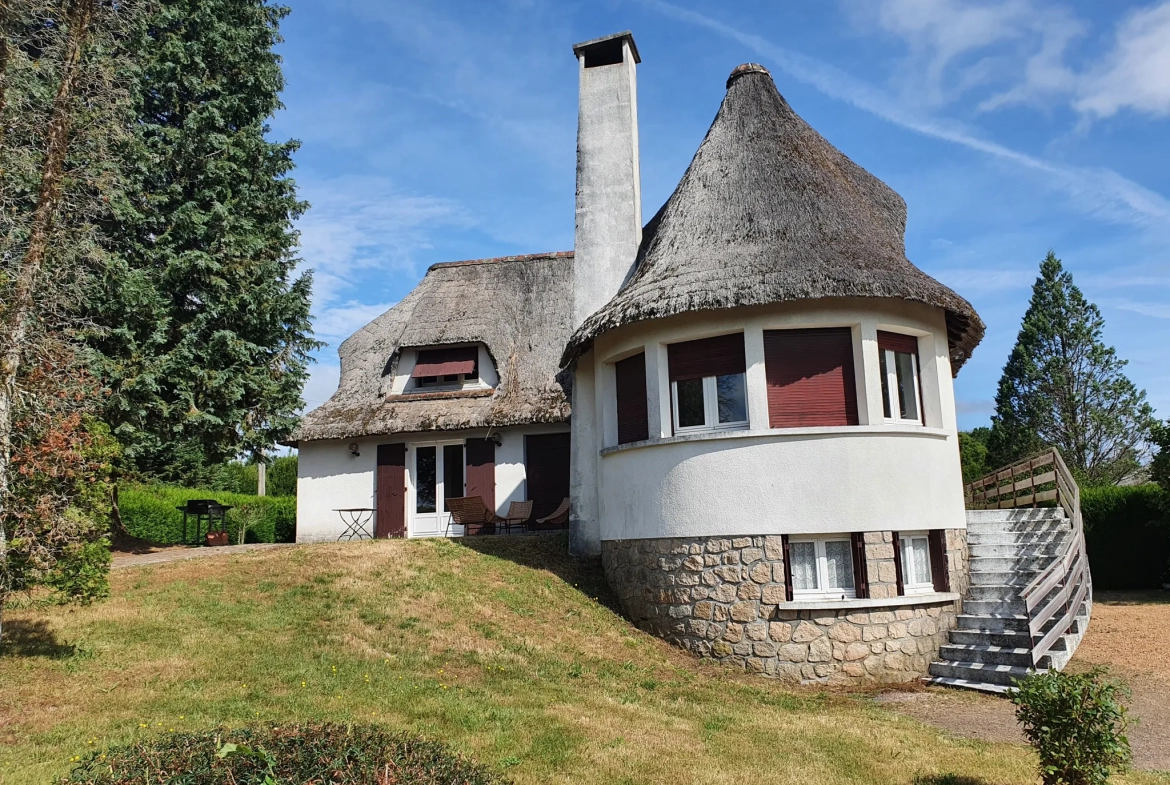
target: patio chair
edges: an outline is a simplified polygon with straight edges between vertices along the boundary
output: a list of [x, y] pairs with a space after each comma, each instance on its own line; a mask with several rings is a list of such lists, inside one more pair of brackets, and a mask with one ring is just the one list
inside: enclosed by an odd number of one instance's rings
[[[501, 518], [488, 508], [480, 495], [470, 497], [458, 497], [447, 499], [446, 504], [450, 514], [445, 531], [445, 536], [449, 536], [451, 525], [460, 525], [464, 527], [464, 536], [494, 533], [496, 525], [504, 523], [505, 519]], [[476, 527], [474, 532], [471, 527]]]
[[568, 527], [570, 507], [570, 500], [567, 496], [550, 515], [536, 519], [533, 528], [551, 529]]
[[522, 531], [526, 529], [528, 521], [532, 514], [533, 502], [529, 501], [511, 502], [502, 525], [504, 532], [508, 533], [512, 528], [517, 527]]

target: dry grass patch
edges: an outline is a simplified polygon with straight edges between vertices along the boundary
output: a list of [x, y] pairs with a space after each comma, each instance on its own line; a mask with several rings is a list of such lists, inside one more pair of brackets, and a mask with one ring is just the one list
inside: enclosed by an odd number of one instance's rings
[[296, 547], [114, 571], [112, 600], [91, 608], [20, 611], [10, 615], [20, 628], [0, 664], [0, 783], [48, 782], [69, 768], [71, 757], [150, 734], [270, 720], [369, 721], [438, 738], [520, 782], [670, 783], [909, 783], [914, 776], [953, 773], [996, 783], [1031, 783], [1034, 759], [1021, 747], [957, 741], [854, 695], [786, 686], [718, 668], [634, 630], [616, 613], [597, 564], [568, 559], [563, 538], [488, 538], [465, 544], [441, 541], [380, 542]]

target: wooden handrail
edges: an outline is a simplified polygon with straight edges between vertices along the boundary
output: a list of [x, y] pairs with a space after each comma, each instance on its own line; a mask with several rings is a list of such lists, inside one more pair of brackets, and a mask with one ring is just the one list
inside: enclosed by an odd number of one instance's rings
[[[1071, 531], [1053, 561], [1022, 590], [1021, 595], [1028, 617], [1033, 668], [1071, 628], [1084, 601], [1092, 602], [1092, 584], [1084, 536], [1079, 487], [1057, 449], [1051, 448], [1045, 452], [991, 473], [966, 485], [964, 491], [968, 507], [972, 509], [999, 509], [1033, 507], [1052, 500], [1064, 510], [1071, 523]], [[1054, 618], [1051, 628], [1044, 634], [1044, 627]]]

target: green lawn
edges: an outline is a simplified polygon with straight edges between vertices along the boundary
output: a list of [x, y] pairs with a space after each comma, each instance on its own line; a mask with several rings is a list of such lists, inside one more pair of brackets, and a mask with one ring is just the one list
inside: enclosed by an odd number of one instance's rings
[[[261, 720], [313, 719], [374, 721], [441, 739], [522, 783], [898, 783], [950, 781], [931, 778], [948, 773], [995, 785], [1036, 782], [1033, 756], [1022, 747], [961, 741], [873, 705], [866, 696], [795, 688], [702, 663], [630, 627], [612, 608], [596, 565], [568, 559], [563, 538], [513, 537], [470, 542], [392, 541], [306, 546], [114, 571], [112, 599], [89, 608], [55, 608], [10, 612], [4, 621], [9, 640], [0, 659], [0, 783], [49, 782], [69, 769], [71, 758], [139, 736]], [[1165, 780], [1134, 774], [1120, 782], [1149, 783]]]

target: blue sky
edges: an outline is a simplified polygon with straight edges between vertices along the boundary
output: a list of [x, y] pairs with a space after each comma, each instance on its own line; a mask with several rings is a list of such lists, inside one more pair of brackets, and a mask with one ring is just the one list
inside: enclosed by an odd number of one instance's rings
[[762, 62], [794, 109], [839, 149], [897, 190], [908, 202], [907, 253], [912, 262], [969, 298], [988, 325], [987, 337], [955, 381], [961, 428], [987, 424], [999, 373], [1015, 338], [1039, 262], [1051, 247], [1106, 317], [1106, 338], [1129, 363], [1128, 372], [1165, 419], [1170, 412], [1170, 1], [1057, 3], [1042, 0], [871, 0], [736, 3], [648, 0], [579, 2], [527, 0], [288, 0], [293, 12], [283, 25], [287, 107], [273, 121], [273, 137], [301, 139], [296, 179], [313, 207], [301, 221], [303, 264], [316, 270], [314, 317], [317, 336], [326, 342], [304, 393], [310, 409], [329, 397], [337, 386], [337, 347], [344, 338], [406, 295], [433, 262], [573, 248], [577, 76], [572, 43], [631, 28], [643, 58], [638, 73], [643, 215], [653, 215], [676, 185], [718, 109], [727, 75], [739, 62]]

